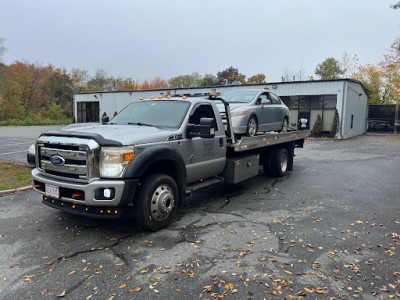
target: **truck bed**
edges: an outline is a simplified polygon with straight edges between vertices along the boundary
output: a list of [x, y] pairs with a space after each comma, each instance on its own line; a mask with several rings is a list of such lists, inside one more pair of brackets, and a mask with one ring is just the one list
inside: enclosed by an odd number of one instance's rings
[[236, 152], [241, 152], [249, 150], [283, 143], [288, 142], [292, 142], [298, 140], [301, 142], [310, 135], [310, 130], [293, 130], [285, 133], [269, 132], [252, 137], [248, 137], [244, 136], [239, 140], [234, 143], [228, 143], [227, 146], [232, 149]]

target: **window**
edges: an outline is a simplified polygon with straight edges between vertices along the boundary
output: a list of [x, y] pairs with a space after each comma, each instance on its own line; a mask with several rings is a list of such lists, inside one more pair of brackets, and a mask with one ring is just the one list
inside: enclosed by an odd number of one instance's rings
[[324, 109], [336, 109], [337, 103], [337, 96], [335, 95], [325, 95], [324, 98]]
[[203, 118], [210, 118], [214, 119], [214, 127], [215, 131], [218, 131], [217, 125], [214, 113], [212, 108], [211, 105], [207, 104], [202, 104], [196, 107], [195, 107], [191, 114], [189, 118], [189, 124], [200, 125], [200, 119]]
[[99, 103], [100, 102], [97, 101], [93, 102], [78, 102], [77, 105], [77, 122], [79, 123], [94, 122], [99, 122]]
[[297, 110], [298, 108], [299, 96], [281, 96], [282, 101], [291, 109]]
[[156, 100], [154, 101], [149, 101], [133, 102], [111, 120], [110, 124], [128, 125], [132, 124], [133, 125], [137, 124], [157, 127], [178, 128], [183, 121], [189, 106], [189, 102], [179, 101]]
[[270, 93], [271, 103], [274, 104], [281, 104], [281, 101], [278, 96], [273, 93]]
[[311, 109], [314, 109], [318, 110], [322, 109], [323, 105], [324, 96], [308, 96], [310, 99], [311, 105]]

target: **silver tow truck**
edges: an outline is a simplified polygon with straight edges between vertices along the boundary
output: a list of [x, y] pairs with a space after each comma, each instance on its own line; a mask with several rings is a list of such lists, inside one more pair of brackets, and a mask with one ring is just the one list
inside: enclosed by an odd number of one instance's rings
[[[293, 168], [294, 149], [302, 146], [309, 132], [295, 130], [282, 133], [271, 132], [258, 134], [252, 137], [243, 136], [238, 141], [233, 131], [229, 107], [228, 103], [218, 97], [194, 98], [177, 97], [136, 101], [129, 105], [111, 120], [104, 118], [101, 124], [73, 124], [56, 131], [46, 132], [39, 137], [35, 145], [35, 167], [32, 172], [33, 189], [43, 195], [43, 203], [55, 208], [72, 213], [97, 218], [119, 218], [128, 207], [133, 206], [135, 221], [144, 228], [155, 231], [160, 229], [171, 223], [179, 206], [183, 201], [185, 193], [219, 182], [237, 183], [259, 174], [260, 164], [267, 175], [281, 177]], [[221, 114], [217, 107], [216, 102], [225, 104], [225, 113]]]

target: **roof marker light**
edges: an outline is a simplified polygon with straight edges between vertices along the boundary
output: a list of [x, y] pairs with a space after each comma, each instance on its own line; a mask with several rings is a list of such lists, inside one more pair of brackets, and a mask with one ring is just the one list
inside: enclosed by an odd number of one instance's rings
[[159, 99], [163, 99], [162, 98], [161, 94], [160, 96], [158, 96]]
[[143, 100], [145, 98], [141, 97], [140, 98], [139, 100]]
[[168, 99], [171, 98], [171, 95], [168, 95], [167, 97]]
[[151, 99], [155, 99], [155, 97], [153, 96], [151, 96]]
[[186, 96], [182, 96], [182, 99], [186, 99], [187, 97]]

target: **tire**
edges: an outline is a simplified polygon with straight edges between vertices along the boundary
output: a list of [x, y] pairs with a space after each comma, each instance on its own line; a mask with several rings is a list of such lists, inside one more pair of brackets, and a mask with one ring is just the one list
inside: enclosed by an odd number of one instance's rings
[[282, 177], [286, 175], [288, 170], [289, 158], [289, 153], [287, 149], [283, 148], [277, 148], [272, 155], [271, 165], [271, 169], [272, 173], [275, 177]]
[[247, 124], [246, 135], [251, 137], [255, 136], [258, 130], [258, 123], [257, 119], [254, 115], [250, 117]]
[[282, 123], [282, 129], [278, 132], [285, 133], [287, 132], [289, 127], [288, 121], [289, 120], [285, 117]]
[[172, 221], [177, 210], [179, 194], [178, 193], [178, 189], [175, 181], [169, 175], [158, 173], [150, 175], [143, 180], [139, 192], [135, 201], [135, 218], [139, 226], [152, 231], [156, 231], [170, 224]]
[[262, 165], [265, 176], [267, 176], [269, 177], [273, 175], [272, 172], [271, 159], [272, 161], [272, 152], [270, 151], [266, 151], [262, 154], [261, 159], [261, 165]]

